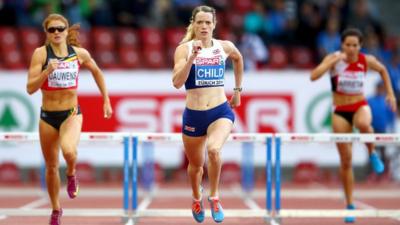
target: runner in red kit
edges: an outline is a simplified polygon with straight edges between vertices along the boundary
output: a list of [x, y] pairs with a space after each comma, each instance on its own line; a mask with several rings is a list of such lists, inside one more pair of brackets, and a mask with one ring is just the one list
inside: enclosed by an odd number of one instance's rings
[[[374, 70], [379, 73], [384, 83], [387, 93], [386, 99], [393, 111], [397, 110], [396, 105], [396, 101], [387, 70], [374, 56], [360, 53], [362, 41], [362, 35], [360, 31], [356, 29], [347, 29], [342, 33], [341, 42], [342, 51], [340, 51], [327, 55], [323, 60], [311, 73], [311, 80], [313, 81], [318, 79], [328, 71], [331, 79], [333, 102], [332, 127], [334, 133], [353, 133], [353, 127], [358, 129], [360, 133], [373, 133], [371, 110], [364, 96], [363, 91], [368, 69]], [[353, 201], [353, 192], [354, 180], [352, 166], [352, 156], [351, 143], [337, 143], [337, 147], [340, 155], [340, 173], [343, 184], [347, 207], [347, 209], [355, 209]], [[382, 173], [384, 170], [384, 165], [375, 151], [373, 143], [366, 143], [372, 167], [376, 173]], [[345, 223], [354, 223], [355, 217], [345, 217]]]

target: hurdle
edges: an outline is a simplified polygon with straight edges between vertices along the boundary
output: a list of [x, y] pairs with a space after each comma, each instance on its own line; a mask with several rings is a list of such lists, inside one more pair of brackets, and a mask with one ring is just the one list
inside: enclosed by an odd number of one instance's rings
[[[130, 140], [131, 134], [127, 132], [114, 133], [110, 132], [82, 132], [80, 136], [80, 143], [100, 142], [104, 143], [108, 142], [117, 143], [122, 143], [123, 147], [123, 198], [121, 210], [117, 209], [105, 209], [101, 210], [89, 209], [83, 213], [79, 213], [78, 210], [73, 210], [65, 213], [66, 215], [77, 216], [75, 215], [84, 216], [121, 216], [123, 220], [129, 217], [130, 208], [129, 203], [129, 178], [130, 180], [129, 169], [131, 166], [129, 158]], [[22, 143], [39, 142], [39, 134], [36, 132], [0, 132], [0, 142], [17, 143]], [[30, 209], [29, 212], [17, 209], [1, 209], [0, 214], [8, 216], [32, 216], [49, 215], [49, 209]], [[41, 179], [44, 179], [45, 174], [43, 169], [41, 169]], [[40, 149], [39, 144], [36, 148]]]
[[[190, 210], [174, 209], [153, 209], [139, 210], [137, 205], [138, 201], [137, 199], [138, 187], [138, 161], [137, 157], [138, 151], [138, 146], [140, 142], [182, 142], [182, 133], [131, 133], [132, 141], [132, 176], [131, 180], [132, 182], [131, 187], [132, 191], [132, 221], [133, 225], [140, 217], [184, 217], [191, 216]], [[266, 193], [267, 197], [266, 204], [269, 211], [261, 210], [224, 210], [226, 215], [226, 216], [239, 217], [261, 217], [267, 220], [271, 219], [272, 207], [271, 199], [272, 201], [272, 158], [270, 154], [267, 158], [266, 174], [270, 178], [266, 180], [266, 187], [267, 185]], [[257, 142], [266, 144], [266, 152], [270, 152], [272, 146], [273, 134], [267, 133], [262, 134], [258, 133], [233, 133], [228, 137], [227, 142], [253, 143]], [[243, 149], [242, 153], [247, 150], [251, 150], [250, 145], [243, 145]], [[244, 162], [247, 170], [249, 169], [249, 158], [246, 158], [246, 162]], [[246, 188], [251, 187], [251, 184], [247, 184], [242, 187]], [[242, 171], [242, 174], [245, 173], [252, 175], [252, 173]], [[209, 215], [207, 211], [205, 215]]]
[[[385, 144], [400, 144], [400, 134], [334, 134], [278, 133], [274, 134], [264, 133], [243, 133], [241, 134], [231, 134], [228, 139], [229, 142], [240, 142], [261, 143], [265, 144], [266, 158], [266, 162], [265, 171], [266, 175], [265, 188], [265, 209], [253, 210], [245, 210], [239, 209], [225, 210], [226, 217], [239, 217], [244, 218], [259, 217], [264, 218], [266, 222], [273, 224], [279, 224], [283, 218], [326, 218], [352, 216], [363, 218], [391, 218], [400, 219], [400, 210], [382, 210], [378, 209], [354, 210], [319, 210], [315, 209], [305, 210], [286, 210], [281, 208], [281, 172], [280, 170], [282, 157], [281, 152], [283, 143], [298, 143], [303, 144], [310, 143], [351, 142], [361, 142], [359, 143], [371, 142]], [[117, 142], [123, 144], [124, 157], [123, 174], [123, 205], [121, 210], [117, 209], [85, 209], [84, 211], [75, 209], [65, 211], [65, 216], [119, 216], [132, 218], [136, 220], [142, 217], [191, 217], [191, 210], [183, 209], [150, 209], [140, 210], [137, 206], [138, 189], [137, 176], [138, 161], [137, 156], [139, 143], [144, 141], [159, 142], [181, 142], [181, 134], [168, 133], [88, 133], [83, 132], [81, 135], [81, 142]], [[0, 142], [30, 142], [39, 140], [38, 133], [29, 133], [19, 132], [17, 133], [0, 133]], [[33, 216], [48, 215], [48, 209], [35, 209], [25, 210], [0, 208], [0, 215], [21, 216]], [[272, 193], [274, 187], [275, 189], [275, 205], [272, 204]], [[275, 150], [275, 159], [273, 159], [273, 150]], [[209, 216], [208, 210], [205, 215]], [[130, 190], [132, 194], [130, 197]]]
[[280, 167], [282, 143], [296, 143], [300, 144], [315, 143], [334, 143], [338, 142], [349, 143], [365, 143], [388, 144], [400, 144], [400, 134], [360, 134], [354, 133], [350, 134], [346, 133], [321, 133], [317, 134], [301, 133], [277, 133], [274, 135], [275, 153], [275, 200], [273, 220], [274, 220], [273, 224], [280, 224], [283, 218], [303, 218], [322, 217], [326, 218], [339, 217], [352, 216], [364, 218], [391, 218], [400, 220], [400, 209], [396, 210], [365, 209], [347, 210], [320, 210], [316, 209], [304, 210], [285, 210], [281, 208], [281, 178]]

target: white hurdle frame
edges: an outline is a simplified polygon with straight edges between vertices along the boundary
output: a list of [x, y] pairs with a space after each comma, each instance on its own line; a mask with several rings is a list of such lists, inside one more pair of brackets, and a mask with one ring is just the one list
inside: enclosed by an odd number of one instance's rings
[[275, 191], [274, 224], [280, 223], [282, 218], [323, 217], [329, 218], [351, 216], [369, 218], [392, 218], [400, 221], [400, 209], [392, 210], [367, 209], [363, 210], [362, 209], [350, 210], [320, 210], [316, 209], [298, 210], [281, 210], [281, 177], [280, 168], [281, 146], [282, 143], [297, 143], [301, 144], [312, 143], [334, 143], [338, 142], [351, 143], [357, 142], [362, 143], [389, 144], [400, 144], [400, 134], [380, 134], [338, 133], [320, 133], [316, 134], [302, 133], [278, 133], [274, 135], [275, 149]]
[[[335, 134], [281, 133], [272, 134], [270, 133], [239, 133], [229, 135], [228, 141], [239, 142], [260, 142], [266, 144], [266, 171], [267, 175], [266, 184], [266, 209], [258, 210], [225, 210], [226, 217], [261, 217], [273, 224], [279, 223], [281, 218], [288, 218], [321, 217], [328, 218], [350, 216], [376, 218], [391, 218], [400, 220], [400, 209], [390, 210], [358, 210], [281, 210], [280, 205], [280, 159], [281, 143], [285, 142], [292, 143], [317, 143], [340, 142], [370, 142], [388, 144], [400, 144], [400, 134]], [[118, 133], [96, 132], [83, 132], [81, 135], [81, 142], [92, 141], [120, 141], [124, 143], [124, 198], [123, 209], [109, 211], [94, 209], [90, 209], [86, 212], [82, 212], [77, 210], [67, 210], [70, 212], [65, 212], [65, 216], [124, 216], [131, 215], [134, 220], [143, 217], [191, 217], [191, 210], [177, 209], [155, 209], [137, 210], [137, 148], [139, 143], [144, 141], [159, 142], [177, 142], [181, 141], [181, 133]], [[14, 132], [10, 133], [0, 133], [0, 142], [20, 142], [39, 141], [38, 133], [20, 132]], [[11, 216], [32, 216], [46, 214], [48, 213], [42, 209], [26, 211], [18, 209], [0, 209], [0, 215]], [[273, 209], [271, 201], [271, 190], [273, 185], [272, 174], [272, 148], [275, 147], [275, 206]], [[126, 195], [129, 199], [129, 178], [132, 182], [132, 203], [130, 208]], [[130, 144], [132, 148], [132, 163], [129, 159], [129, 148]], [[129, 175], [129, 166], [132, 170], [131, 177]]]
[[[139, 210], [137, 206], [138, 179], [137, 158], [138, 146], [139, 142], [182, 142], [182, 133], [132, 133], [132, 185], [131, 183], [132, 191], [132, 219], [131, 223], [135, 224], [139, 218], [146, 217], [186, 217], [191, 216], [191, 211], [186, 209], [151, 209]], [[227, 142], [255, 142], [266, 143], [266, 148], [270, 148], [272, 147], [271, 143], [274, 135], [271, 133], [233, 133], [228, 137]], [[264, 211], [266, 210], [232, 210], [224, 210], [225, 216], [238, 217], [242, 217], [246, 218], [251, 217], [261, 217], [265, 219], [270, 219], [272, 210]], [[272, 176], [271, 172], [272, 166], [271, 156], [267, 161], [266, 171], [271, 175], [267, 176], [268, 187], [265, 194], [271, 199], [272, 193]], [[209, 212], [205, 212], [207, 216], [210, 216]], [[270, 204], [271, 209], [272, 209], [272, 204]]]
[[[113, 133], [115, 132], [82, 132], [80, 136], [80, 142], [106, 142], [123, 143], [123, 203], [121, 209], [101, 209], [97, 210], [93, 209], [89, 209], [83, 213], [79, 213], [78, 210], [67, 210], [66, 215], [77, 216], [120, 216], [123, 218], [128, 218], [130, 210], [129, 203], [129, 168], [131, 165], [129, 159], [129, 149], [131, 133], [125, 132]], [[0, 132], [0, 142], [39, 142], [39, 134], [36, 132]], [[19, 209], [6, 209], [0, 209], [0, 215], [7, 216], [32, 216], [36, 215], [39, 216], [44, 214], [48, 215], [50, 210], [44, 209], [30, 209], [29, 212]], [[44, 174], [40, 175], [44, 177]]]

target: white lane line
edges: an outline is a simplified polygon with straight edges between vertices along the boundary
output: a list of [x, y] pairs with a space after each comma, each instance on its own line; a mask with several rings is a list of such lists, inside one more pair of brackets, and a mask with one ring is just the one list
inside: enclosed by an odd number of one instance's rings
[[239, 184], [235, 185], [231, 188], [233, 193], [235, 193], [242, 198], [242, 199], [247, 207], [253, 210], [260, 210], [261, 208], [257, 203], [257, 202], [253, 200], [253, 199], [250, 195], [250, 194], [245, 193], [240, 186], [241, 185], [237, 185]]
[[46, 197], [42, 197], [42, 198], [35, 200], [20, 207], [21, 210], [27, 210], [37, 208], [44, 205], [48, 203], [48, 198]]
[[147, 194], [145, 198], [142, 200], [137, 209], [138, 211], [147, 209], [150, 204], [152, 201], [155, 195], [155, 193], [157, 193], [159, 189], [158, 186], [155, 186], [151, 191], [151, 192]]

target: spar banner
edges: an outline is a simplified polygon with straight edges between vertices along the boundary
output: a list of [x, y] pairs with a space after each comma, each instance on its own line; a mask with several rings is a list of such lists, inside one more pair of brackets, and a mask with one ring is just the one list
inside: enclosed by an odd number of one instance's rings
[[[152, 94], [112, 94], [110, 99], [114, 110], [114, 114], [111, 120], [104, 120], [102, 112], [102, 99], [97, 95], [80, 95], [79, 100], [84, 118], [83, 131], [111, 131], [144, 132], [161, 132], [168, 133], [181, 131], [182, 115], [185, 105], [185, 96], [181, 94], [166, 93], [154, 93]], [[295, 111], [294, 96], [289, 93], [282, 93], [258, 94], [243, 94], [242, 99], [241, 106], [233, 110], [236, 116], [235, 121], [234, 132], [294, 132], [294, 123]], [[228, 99], [232, 96], [228, 95]]]

